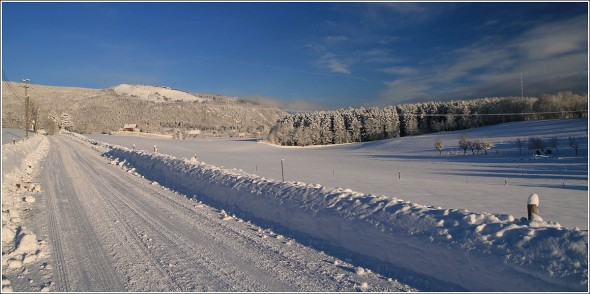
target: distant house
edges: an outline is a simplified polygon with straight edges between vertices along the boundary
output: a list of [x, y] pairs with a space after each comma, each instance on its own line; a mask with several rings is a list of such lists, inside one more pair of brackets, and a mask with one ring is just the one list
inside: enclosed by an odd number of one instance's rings
[[139, 131], [139, 128], [137, 128], [137, 124], [125, 124], [123, 128], [124, 131]]

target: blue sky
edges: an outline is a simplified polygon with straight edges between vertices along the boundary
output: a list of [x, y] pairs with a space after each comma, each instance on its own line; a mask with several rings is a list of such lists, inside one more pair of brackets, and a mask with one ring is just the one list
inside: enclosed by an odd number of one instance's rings
[[440, 3], [411, 2], [405, 3], [118, 3], [2, 3], [2, 69], [11, 80], [31, 79], [32, 83], [48, 85], [105, 88], [124, 83], [163, 85], [194, 92], [211, 93], [277, 101], [294, 108], [333, 108], [355, 106], [383, 106], [409, 102], [494, 96], [520, 95], [520, 72], [524, 76], [526, 96], [567, 90], [588, 92], [588, 3], [464, 3], [460, 2]]

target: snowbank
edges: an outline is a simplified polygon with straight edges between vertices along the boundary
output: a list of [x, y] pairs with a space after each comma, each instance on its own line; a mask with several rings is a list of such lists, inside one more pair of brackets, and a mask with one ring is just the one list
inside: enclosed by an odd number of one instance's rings
[[347, 189], [335, 189], [295, 182], [281, 182], [247, 174], [239, 170], [224, 169], [191, 160], [181, 160], [165, 155], [137, 152], [118, 146], [112, 146], [112, 150], [104, 154], [107, 158], [126, 162], [140, 174], [169, 188], [213, 202], [228, 210], [272, 223], [297, 233], [311, 236], [328, 244], [458, 285], [470, 291], [586, 291], [588, 286], [588, 232], [564, 228], [555, 223], [530, 223], [525, 219], [516, 219], [510, 215], [473, 213], [463, 209], [443, 209], [415, 204], [398, 199], [358, 193]]
[[15, 171], [18, 169], [25, 170], [26, 166], [24, 164], [28, 156], [33, 153], [40, 145], [41, 141], [47, 141], [47, 138], [41, 135], [31, 134], [30, 138], [25, 140], [20, 140], [15, 144], [8, 144], [2, 145], [2, 173], [3, 177], [6, 175]]
[[32, 182], [33, 178], [33, 172], [38, 166], [39, 161], [47, 155], [49, 148], [49, 140], [43, 135], [32, 135], [29, 139], [21, 141], [14, 145], [8, 144], [2, 146], [2, 266], [10, 270], [3, 270], [2, 283], [2, 292], [13, 291], [9, 278], [28, 272], [27, 266], [36, 262], [46, 256], [46, 248], [43, 241], [39, 241], [36, 235], [23, 225], [23, 218], [31, 209], [31, 205], [42, 190], [41, 186]]

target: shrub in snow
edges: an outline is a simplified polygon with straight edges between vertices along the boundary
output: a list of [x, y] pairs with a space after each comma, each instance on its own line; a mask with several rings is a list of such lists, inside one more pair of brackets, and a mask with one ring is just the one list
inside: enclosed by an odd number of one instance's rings
[[363, 292], [365, 292], [369, 290], [369, 286], [367, 282], [362, 282], [359, 286], [358, 284], [358, 289]]
[[365, 273], [365, 269], [362, 267], [356, 267], [355, 270], [356, 274], [359, 275], [364, 275]]

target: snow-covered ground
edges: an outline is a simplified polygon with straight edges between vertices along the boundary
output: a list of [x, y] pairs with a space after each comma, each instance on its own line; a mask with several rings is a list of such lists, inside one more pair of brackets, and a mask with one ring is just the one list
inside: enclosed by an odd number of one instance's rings
[[[39, 168], [39, 163], [46, 155], [50, 144], [45, 136], [30, 134], [28, 139], [19, 141], [15, 144], [2, 145], [2, 292], [15, 290], [26, 291], [48, 291], [51, 271], [45, 267], [48, 253], [45, 241], [38, 239], [36, 232], [32, 230], [26, 220], [30, 212], [42, 191], [42, 187], [34, 180]], [[26, 288], [15, 286], [20, 283], [14, 279], [19, 275], [25, 282]]]
[[[278, 180], [282, 179], [281, 158], [283, 162], [285, 180], [317, 184], [328, 187], [339, 187], [360, 192], [399, 198], [416, 203], [447, 208], [463, 208], [471, 211], [508, 214], [518, 218], [526, 216], [526, 202], [529, 195], [535, 193], [540, 196], [540, 214], [546, 220], [553, 221], [570, 228], [588, 229], [588, 158], [587, 135], [588, 122], [584, 119], [518, 122], [475, 129], [371, 142], [335, 146], [296, 148], [279, 147], [250, 140], [173, 140], [101, 135], [88, 136], [95, 139], [131, 148], [134, 143], [137, 149], [152, 151], [155, 144], [160, 153], [189, 158], [195, 156], [201, 161], [218, 166], [240, 169], [248, 173]], [[526, 141], [529, 137], [560, 138], [557, 155], [548, 158], [534, 157], [526, 146], [521, 155], [513, 142], [518, 136]], [[458, 138], [465, 133], [472, 138], [491, 138], [497, 146], [487, 155], [463, 155], [463, 151], [457, 147]], [[579, 156], [575, 156], [575, 151], [567, 144], [570, 136], [579, 138]], [[444, 138], [445, 146], [442, 157], [434, 147], [436, 138]]]
[[[200, 162], [197, 158], [179, 159], [166, 155], [135, 151], [122, 147], [114, 147], [106, 156], [153, 181], [226, 210], [241, 217], [276, 226], [288, 235], [300, 239], [310, 238], [331, 252], [351, 255], [374, 267], [391, 265], [438, 279], [469, 291], [588, 291], [588, 231], [565, 228], [544, 215], [549, 222], [529, 222], [525, 218], [501, 213], [472, 212], [460, 208], [466, 204], [463, 200], [454, 208], [421, 205], [388, 196], [378, 196], [341, 188], [330, 188], [317, 184], [308, 184], [294, 181], [284, 182], [249, 174], [241, 170], [220, 168]], [[328, 150], [361, 151], [366, 148], [372, 151], [364, 160], [394, 147], [399, 148], [377, 158], [404, 161], [406, 167], [430, 160], [464, 165], [453, 170], [471, 169], [478, 173], [486, 166], [498, 164], [526, 165], [526, 174], [533, 174], [532, 179], [538, 181], [532, 188], [545, 190], [557, 188], [547, 184], [548, 174], [568, 174], [568, 186], [573, 181], [581, 186], [570, 190], [587, 192], [587, 148], [584, 142], [581, 159], [562, 149], [560, 157], [530, 160], [515, 154], [494, 154], [483, 157], [455, 155], [440, 157], [427, 155], [425, 139], [432, 143], [438, 135], [448, 139], [460, 134], [452, 133], [345, 146], [309, 149], [305, 150]], [[510, 138], [516, 136], [585, 136], [586, 120], [564, 120], [518, 123], [467, 131], [472, 137]], [[484, 182], [490, 177], [480, 175], [482, 182], [463, 185], [493, 186], [488, 191], [511, 188], [518, 181], [511, 181], [509, 186]], [[415, 190], [433, 184], [427, 180], [415, 180]], [[576, 205], [584, 206], [587, 223], [587, 198], [576, 201]], [[450, 176], [437, 182], [437, 187], [444, 187], [455, 174]], [[541, 207], [559, 204], [549, 198], [545, 201], [541, 200]], [[569, 167], [569, 173], [559, 168], [551, 168], [550, 159], [557, 165]], [[506, 146], [498, 151], [509, 152], [511, 148]], [[521, 182], [520, 188], [532, 187]], [[405, 149], [399, 147], [405, 144], [413, 147]], [[509, 143], [497, 142], [501, 146]], [[552, 132], [546, 133], [552, 125]], [[527, 196], [520, 203], [526, 203]]]
[[159, 103], [180, 101], [187, 102], [204, 102], [208, 100], [186, 92], [165, 87], [152, 86], [148, 85], [136, 85], [122, 84], [112, 88], [117, 94], [125, 94], [140, 99]]
[[13, 143], [13, 139], [16, 141], [18, 141], [25, 137], [25, 130], [21, 129], [2, 128], [2, 145], [10, 143], [11, 144]]
[[[63, 291], [414, 291], [567, 291], [588, 292], [588, 266], [587, 129], [587, 120], [553, 120], [509, 124], [465, 131], [358, 144], [309, 148], [282, 148], [246, 140], [184, 141], [108, 136], [94, 136], [101, 141], [119, 140], [129, 148], [134, 144], [144, 152], [102, 143], [75, 134], [49, 137], [50, 149], [39, 179], [43, 190], [31, 207], [31, 228], [41, 241], [36, 245], [50, 244], [49, 261], [38, 265], [33, 262], [49, 258], [40, 249], [26, 253], [2, 260], [14, 291], [56, 290]], [[559, 155], [548, 158], [535, 158], [530, 155], [519, 155], [511, 141], [516, 137], [560, 137]], [[491, 155], [464, 155], [456, 147], [456, 140], [463, 133], [475, 138], [491, 137], [499, 147]], [[540, 215], [545, 221], [530, 222], [525, 219], [527, 198], [532, 192], [540, 195]], [[408, 199], [405, 195], [423, 196], [426, 191], [443, 206]], [[568, 136], [581, 137], [578, 157], [566, 144]], [[433, 147], [436, 138], [444, 138], [447, 148], [443, 157]], [[371, 181], [382, 190], [388, 186], [386, 194], [357, 189], [353, 186], [372, 188]], [[498, 211], [508, 203], [516, 205], [515, 214]], [[281, 180], [281, 158], [284, 166], [285, 181]], [[184, 152], [178, 158], [168, 155], [175, 152]], [[3, 185], [3, 222], [5, 198]], [[155, 143], [159, 153], [152, 152]], [[559, 219], [564, 214], [576, 215]]]
[[[3, 223], [3, 238], [2, 290], [25, 292], [53, 291], [66, 292], [110, 292], [259, 291], [412, 291], [417, 291], [414, 287], [301, 244], [296, 240], [274, 232], [272, 228], [259, 226], [225, 211], [182, 196], [171, 190], [141, 177], [121, 164], [111, 166], [111, 161], [100, 156], [105, 149], [64, 135], [44, 137], [38, 135], [26, 142], [3, 148], [3, 165], [7, 170], [25, 170], [29, 175], [29, 164], [42, 168], [37, 177], [41, 185], [22, 182], [20, 188], [5, 179], [2, 193]], [[27, 193], [34, 195], [34, 202], [26, 201]], [[39, 166], [38, 157], [48, 154]], [[428, 277], [417, 277], [422, 281], [431, 281]], [[11, 160], [23, 155], [25, 160]]]

